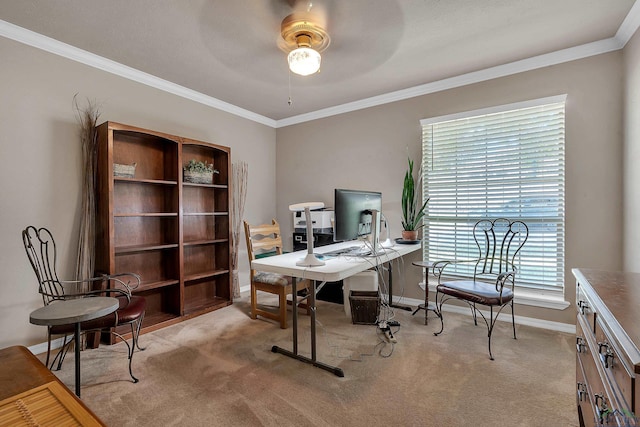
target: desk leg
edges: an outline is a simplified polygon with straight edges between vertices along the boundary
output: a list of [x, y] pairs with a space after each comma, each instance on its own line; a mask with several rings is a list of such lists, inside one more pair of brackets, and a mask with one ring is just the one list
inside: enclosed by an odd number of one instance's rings
[[310, 324], [311, 332], [311, 361], [315, 364], [317, 360], [316, 345], [316, 282], [312, 280], [313, 293], [312, 291], [310, 295], [311, 315], [311, 326]]
[[314, 366], [330, 372], [339, 377], [344, 377], [344, 373], [342, 369], [317, 361], [316, 350], [316, 304], [315, 295], [316, 283], [312, 280], [308, 303], [310, 308], [311, 314], [311, 359], [298, 354], [297, 327], [297, 306], [296, 279], [293, 277], [292, 288], [293, 296], [294, 300], [293, 307], [294, 312], [293, 317], [293, 352], [289, 351], [278, 346], [273, 345], [271, 351], [275, 353], [279, 353], [306, 363], [312, 364]]
[[298, 316], [297, 293], [297, 278], [293, 277], [292, 280], [292, 301], [293, 313], [292, 317], [293, 327], [293, 338], [292, 336], [293, 344], [293, 353], [297, 355], [298, 353]]
[[392, 284], [392, 263], [391, 261], [387, 264], [389, 265], [388, 284], [389, 293], [388, 294], [389, 305], [390, 307], [402, 309], [408, 311], [412, 311], [412, 308], [406, 305], [396, 304], [393, 303]]
[[75, 341], [74, 345], [75, 349], [75, 392], [78, 397], [80, 397], [80, 384], [81, 380], [80, 371], [80, 332], [81, 326], [79, 322], [75, 324]]

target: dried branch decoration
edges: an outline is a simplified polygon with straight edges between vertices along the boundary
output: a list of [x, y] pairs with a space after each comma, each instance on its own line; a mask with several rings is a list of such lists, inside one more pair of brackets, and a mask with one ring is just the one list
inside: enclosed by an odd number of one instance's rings
[[233, 298], [240, 298], [240, 288], [238, 275], [239, 261], [238, 251], [239, 253], [241, 226], [244, 212], [247, 190], [248, 168], [248, 164], [243, 161], [232, 164], [232, 179], [233, 193], [231, 210], [232, 230], [232, 274]]
[[97, 136], [96, 127], [100, 114], [95, 102], [88, 100], [84, 106], [79, 106], [76, 93], [73, 99], [73, 103], [76, 114], [76, 118], [80, 127], [80, 140], [82, 151], [82, 206], [79, 237], [78, 242], [78, 254], [76, 270], [76, 281], [93, 277], [95, 261], [95, 227], [96, 213], [95, 176], [97, 160]]

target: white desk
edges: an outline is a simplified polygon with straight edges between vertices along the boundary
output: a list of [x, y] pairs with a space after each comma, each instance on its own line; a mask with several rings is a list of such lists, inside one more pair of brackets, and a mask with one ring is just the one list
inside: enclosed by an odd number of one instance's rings
[[[385, 253], [377, 256], [359, 257], [343, 255], [332, 258], [324, 258], [325, 266], [307, 267], [297, 266], [296, 261], [305, 257], [306, 251], [301, 251], [253, 260], [250, 268], [260, 271], [282, 274], [293, 278], [292, 292], [295, 299], [297, 294], [296, 279], [307, 279], [322, 282], [343, 280], [355, 274], [378, 266], [415, 251], [421, 249], [421, 244], [405, 245], [396, 244], [391, 248], [386, 249]], [[316, 357], [316, 314], [315, 291], [309, 294], [309, 304], [311, 312], [311, 359], [298, 354], [297, 308], [294, 300], [293, 319], [293, 352], [277, 346], [272, 346], [272, 352], [279, 353], [310, 364], [333, 373], [340, 377], [344, 376], [342, 369], [319, 362]], [[359, 243], [350, 241], [314, 248], [314, 253], [322, 254], [357, 245]], [[315, 290], [315, 285], [311, 288]]]
[[81, 322], [96, 319], [114, 312], [118, 309], [119, 305], [118, 299], [110, 297], [91, 297], [57, 301], [33, 311], [30, 315], [30, 323], [38, 325], [52, 326], [59, 325], [75, 324], [74, 342], [75, 352], [75, 387], [76, 395], [80, 398], [80, 332]]

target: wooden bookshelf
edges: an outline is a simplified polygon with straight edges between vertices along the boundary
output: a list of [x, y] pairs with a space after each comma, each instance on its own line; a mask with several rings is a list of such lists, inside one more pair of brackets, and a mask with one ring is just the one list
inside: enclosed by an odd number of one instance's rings
[[[231, 194], [229, 182], [230, 167], [230, 148], [113, 122], [106, 122], [97, 127], [98, 134], [96, 250], [96, 273], [134, 272], [141, 276], [142, 284], [135, 292], [145, 297], [148, 303], [142, 332], [156, 329], [216, 309], [230, 305], [232, 301], [230, 263], [230, 218]], [[182, 167], [192, 159], [212, 163], [219, 172], [211, 184], [199, 184], [183, 182]], [[114, 176], [114, 164], [130, 165], [136, 163], [134, 176]]]

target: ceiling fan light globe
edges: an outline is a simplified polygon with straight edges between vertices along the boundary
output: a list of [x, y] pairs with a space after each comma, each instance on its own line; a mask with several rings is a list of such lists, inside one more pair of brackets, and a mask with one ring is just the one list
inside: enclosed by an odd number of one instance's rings
[[288, 55], [288, 61], [290, 70], [294, 73], [304, 76], [310, 75], [316, 73], [320, 69], [321, 59], [321, 55], [316, 50], [306, 47], [301, 47], [291, 51]]

